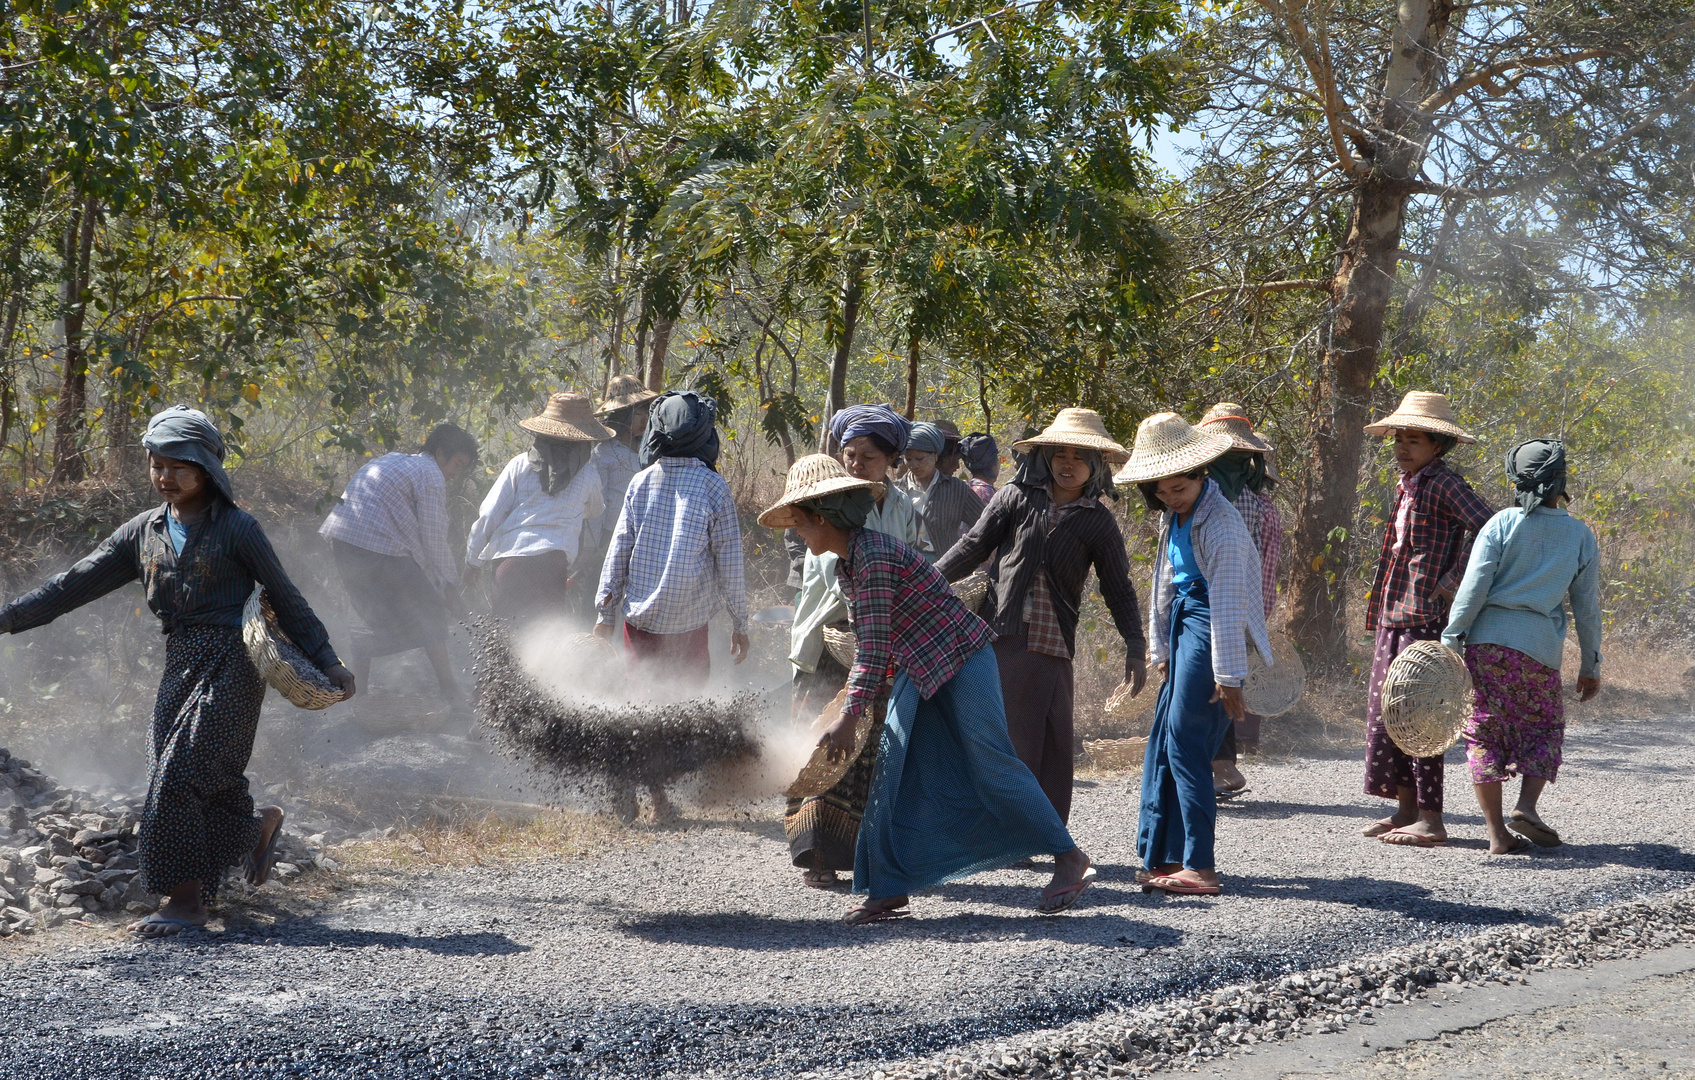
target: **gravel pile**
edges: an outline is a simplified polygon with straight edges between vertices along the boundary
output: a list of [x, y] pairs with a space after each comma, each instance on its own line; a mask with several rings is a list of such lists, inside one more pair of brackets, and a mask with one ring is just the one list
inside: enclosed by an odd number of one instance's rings
[[1523, 984], [1527, 973], [1556, 968], [1580, 968], [1596, 961], [1621, 959], [1647, 950], [1695, 941], [1695, 893], [1682, 891], [1668, 896], [1629, 902], [1567, 916], [1548, 927], [1509, 927], [1457, 941], [1431, 944], [1361, 960], [1164, 1002], [1152, 1008], [1115, 1011], [1105, 1017], [959, 1055], [864, 1070], [802, 1073], [803, 1080], [966, 1080], [1019, 1077], [1028, 1080], [1093, 1077], [1144, 1077], [1161, 1070], [1189, 1068], [1264, 1043], [1345, 1031], [1350, 1025], [1372, 1025], [1375, 1010], [1425, 997], [1433, 985]]
[[[99, 915], [142, 914], [155, 910], [159, 897], [142, 887], [137, 849], [141, 799], [61, 788], [52, 778], [0, 747], [0, 937], [54, 927], [67, 920]], [[279, 861], [274, 868], [274, 879], [289, 880], [311, 866], [329, 862], [301, 838], [285, 832], [279, 844]]]
[[479, 719], [506, 752], [530, 765], [541, 779], [566, 788], [597, 780], [626, 784], [663, 785], [683, 775], [757, 757], [760, 746], [752, 734], [764, 709], [762, 694], [743, 693], [727, 699], [699, 698], [674, 703], [607, 706], [563, 699], [538, 687], [517, 662], [505, 630], [490, 621], [474, 623]]

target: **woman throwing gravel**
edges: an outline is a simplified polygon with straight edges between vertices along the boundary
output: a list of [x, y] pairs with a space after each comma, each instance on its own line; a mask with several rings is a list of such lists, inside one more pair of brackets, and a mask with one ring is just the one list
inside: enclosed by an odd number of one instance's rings
[[129, 928], [144, 937], [163, 937], [206, 922], [226, 869], [245, 860], [250, 884], [267, 880], [284, 815], [279, 807], [256, 811], [244, 772], [251, 753], [265, 685], [246, 653], [241, 630], [243, 607], [256, 582], [263, 586], [286, 635], [351, 698], [355, 677], [337, 658], [322, 624], [295, 588], [257, 521], [234, 505], [221, 436], [203, 412], [177, 406], [153, 416], [144, 439], [151, 482], [165, 504], [135, 517], [69, 570], [0, 609], [0, 631], [15, 633], [41, 625], [139, 578], [167, 637], [165, 668], [156, 700], [150, 740], [150, 782], [141, 820], [139, 850], [145, 887], [169, 897], [161, 909]]
[[[1554, 781], [1561, 763], [1564, 728], [1560, 665], [1567, 629], [1567, 601], [1575, 618], [1581, 650], [1579, 698], [1586, 702], [1598, 694], [1600, 665], [1599, 551], [1593, 532], [1559, 505], [1566, 496], [1566, 457], [1562, 442], [1537, 438], [1515, 447], [1506, 457], [1505, 474], [1518, 493], [1517, 505], [1494, 515], [1479, 533], [1441, 640], [1446, 646], [1463, 650], [1475, 686], [1475, 708], [1465, 732], [1469, 770], [1488, 831], [1491, 854], [1521, 853], [1531, 846], [1557, 847], [1562, 839], [1541, 819], [1536, 806], [1544, 786]], [[1514, 775], [1522, 776], [1520, 794], [1509, 823], [1503, 816], [1502, 782]]]
[[762, 526], [797, 529], [812, 554], [832, 553], [838, 560], [837, 575], [853, 614], [858, 646], [842, 712], [820, 742], [834, 760], [854, 751], [859, 724], [868, 722], [886, 678], [897, 668], [857, 847], [853, 889], [870, 897], [847, 914], [846, 922], [860, 924], [906, 916], [910, 892], [1038, 854], [1054, 854], [1057, 868], [1038, 909], [1049, 914], [1070, 908], [1095, 876], [1086, 854], [1077, 847], [1029, 769], [1017, 759], [1008, 736], [990, 630], [955, 597], [940, 574], [914, 548], [864, 526], [883, 485], [855, 478], [828, 456], [813, 455], [792, 466], [783, 498], [759, 517]]
[[1161, 511], [1160, 537], [1155, 553], [1149, 644], [1163, 680], [1145, 755], [1138, 847], [1145, 868], [1137, 876], [1147, 889], [1187, 895], [1217, 895], [1221, 888], [1215, 866], [1214, 837], [1217, 809], [1211, 763], [1229, 725], [1244, 715], [1242, 690], [1247, 674], [1250, 643], [1269, 664], [1271, 652], [1264, 621], [1260, 556], [1241, 517], [1208, 475], [1208, 465], [1232, 447], [1229, 435], [1196, 430], [1174, 413], [1150, 415], [1139, 427], [1132, 457], [1115, 479], [1137, 484], [1150, 510]]

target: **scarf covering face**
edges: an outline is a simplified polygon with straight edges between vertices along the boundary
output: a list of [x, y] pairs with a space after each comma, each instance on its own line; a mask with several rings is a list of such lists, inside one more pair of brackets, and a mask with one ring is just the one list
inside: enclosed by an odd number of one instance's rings
[[847, 530], [863, 528], [869, 515], [876, 507], [876, 500], [869, 488], [858, 488], [826, 495], [796, 504], [818, 514], [834, 526]]
[[161, 457], [192, 462], [206, 472], [217, 493], [230, 503], [235, 503], [231, 482], [222, 464], [226, 454], [226, 447], [220, 433], [204, 413], [178, 404], [152, 416], [142, 440], [143, 449]]
[[544, 492], [551, 496], [564, 489], [588, 462], [594, 443], [565, 440], [536, 435], [529, 456], [530, 467], [537, 473]]
[[923, 422], [912, 426], [907, 445], [908, 450], [933, 453], [939, 455], [945, 451], [947, 436], [943, 429], [933, 423]]
[[1226, 501], [1234, 503], [1244, 488], [1257, 493], [1269, 491], [1273, 483], [1266, 474], [1264, 455], [1258, 452], [1232, 449], [1209, 465], [1209, 475], [1217, 484]]
[[[1052, 481], [1051, 462], [1057, 447], [1037, 445], [1030, 453], [1023, 455], [1013, 479], [1014, 483], [1037, 487], [1047, 487]], [[1101, 451], [1074, 446], [1082, 455], [1090, 469], [1090, 475], [1079, 498], [1118, 497]]]
[[1526, 516], [1549, 499], [1566, 495], [1567, 465], [1565, 448], [1561, 441], [1548, 439], [1534, 439], [1519, 444], [1506, 454], [1504, 467], [1507, 479], [1512, 482], [1518, 494], [1515, 500]]
[[715, 470], [719, 449], [719, 439], [715, 428], [716, 400], [693, 391], [669, 391], [653, 401], [638, 455], [641, 466], [646, 468], [662, 457], [694, 457]]
[[867, 435], [877, 436], [893, 447], [897, 458], [908, 448], [912, 425], [887, 405], [872, 404], [849, 407], [832, 416], [829, 427], [830, 433], [837, 447], [845, 446], [852, 439]]
[[998, 445], [992, 436], [984, 433], [974, 432], [960, 439], [959, 448], [961, 457], [967, 469], [973, 476], [984, 475], [994, 471], [998, 462]]

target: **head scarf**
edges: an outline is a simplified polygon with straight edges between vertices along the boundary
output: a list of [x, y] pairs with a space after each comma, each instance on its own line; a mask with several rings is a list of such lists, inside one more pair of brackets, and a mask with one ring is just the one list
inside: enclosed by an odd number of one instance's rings
[[206, 472], [218, 494], [230, 503], [234, 503], [232, 485], [222, 463], [227, 451], [220, 433], [203, 412], [177, 404], [151, 417], [142, 442], [144, 449], [161, 457], [193, 462]]
[[646, 468], [662, 457], [694, 457], [714, 469], [719, 452], [719, 440], [715, 426], [716, 400], [693, 391], [670, 391], [653, 400], [638, 456], [641, 466]]
[[1516, 501], [1526, 516], [1549, 499], [1565, 495], [1567, 472], [1565, 447], [1561, 441], [1548, 439], [1534, 439], [1519, 444], [1506, 454], [1504, 469], [1506, 476], [1518, 493]]
[[1238, 449], [1228, 451], [1209, 465], [1209, 475], [1217, 484], [1221, 493], [1227, 501], [1234, 503], [1244, 487], [1256, 493], [1269, 491], [1274, 484], [1267, 475], [1263, 453]]
[[962, 459], [968, 471], [975, 476], [986, 474], [995, 470], [998, 464], [998, 445], [992, 436], [984, 433], [974, 432], [960, 440], [959, 447]]
[[534, 439], [534, 445], [529, 455], [530, 467], [538, 474], [544, 492], [550, 496], [558, 493], [572, 480], [588, 461], [595, 443], [583, 441], [558, 439], [537, 434]]
[[847, 407], [830, 419], [829, 431], [838, 450], [852, 439], [867, 435], [877, 436], [893, 448], [897, 459], [907, 448], [912, 425], [887, 405], [872, 404]]
[[910, 450], [942, 454], [946, 446], [946, 434], [943, 429], [932, 423], [925, 422], [912, 425], [906, 449]]
[[[1013, 483], [1044, 488], [1052, 482], [1051, 462], [1057, 446], [1039, 445], [1023, 455], [1013, 479]], [[1081, 498], [1117, 497], [1110, 472], [1100, 451], [1078, 447], [1071, 447], [1082, 454], [1091, 471], [1082, 493]]]
[[864, 527], [867, 518], [876, 507], [876, 499], [869, 488], [857, 488], [836, 492], [795, 504], [816, 513], [830, 523], [845, 530]]

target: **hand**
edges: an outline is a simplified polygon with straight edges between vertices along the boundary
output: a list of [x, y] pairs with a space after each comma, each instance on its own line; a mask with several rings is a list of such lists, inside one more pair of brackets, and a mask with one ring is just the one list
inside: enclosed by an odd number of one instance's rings
[[856, 741], [858, 718], [843, 712], [839, 719], [824, 735], [819, 741], [818, 745], [826, 747], [826, 757], [828, 761], [836, 761], [844, 758], [852, 753]]
[[356, 694], [356, 680], [353, 672], [343, 664], [336, 664], [325, 671], [326, 677], [344, 693], [344, 700], [351, 700]]
[[1156, 670], [1162, 684], [1168, 678], [1169, 672], [1169, 662], [1162, 662], [1157, 665]]
[[480, 572], [481, 567], [468, 565], [463, 569], [461, 589], [465, 591], [474, 591]]
[[732, 633], [730, 653], [734, 663], [738, 665], [744, 662], [749, 652], [749, 637], [744, 633]]
[[1145, 659], [1137, 659], [1130, 662], [1129, 692], [1131, 697], [1136, 697], [1145, 687], [1147, 680], [1147, 664]]
[[1437, 590], [1438, 595], [1445, 605], [1451, 605], [1457, 593], [1455, 588], [1439, 586]]
[[1588, 702], [1598, 695], [1600, 687], [1600, 681], [1598, 677], [1584, 677], [1580, 676], [1577, 681], [1580, 702]]
[[592, 632], [595, 637], [605, 639], [611, 639], [613, 635], [613, 624], [604, 622], [597, 622], [594, 626]]
[[1246, 712], [1242, 694], [1242, 688], [1238, 687], [1215, 684], [1215, 692], [1210, 701], [1214, 703], [1222, 702], [1228, 717], [1233, 721], [1242, 720]]

